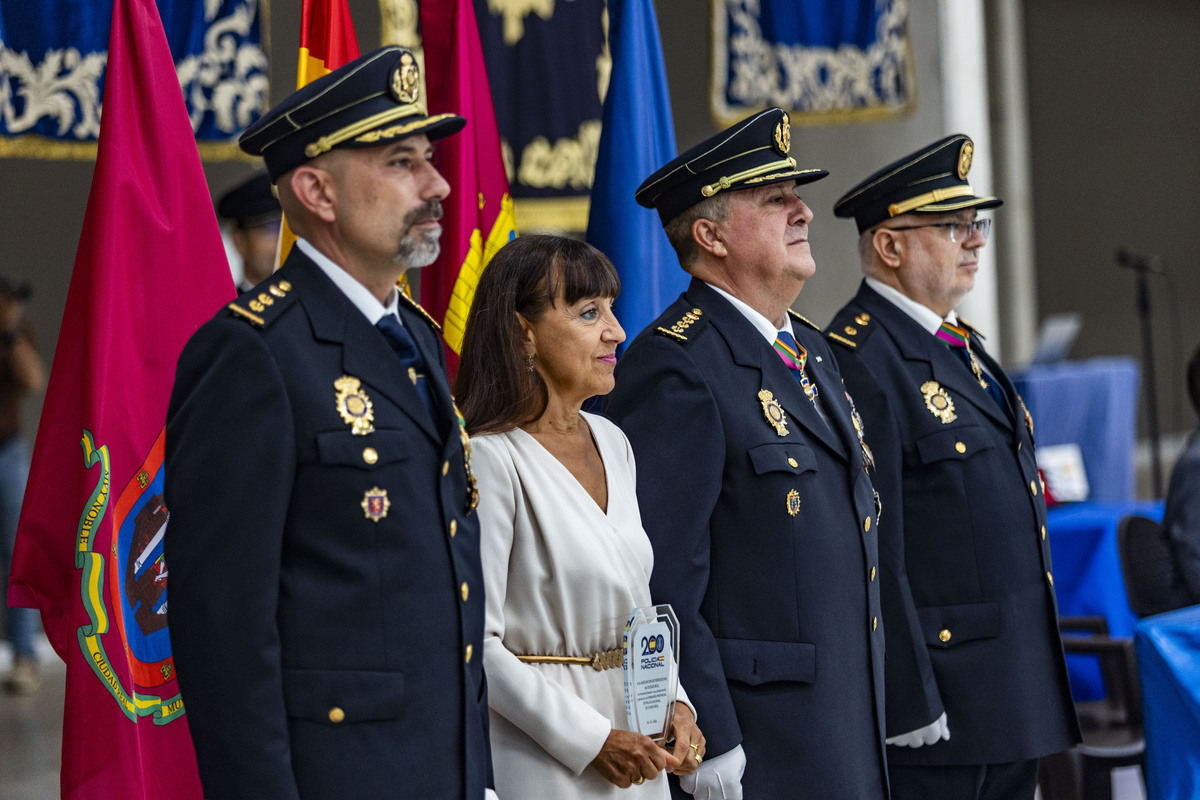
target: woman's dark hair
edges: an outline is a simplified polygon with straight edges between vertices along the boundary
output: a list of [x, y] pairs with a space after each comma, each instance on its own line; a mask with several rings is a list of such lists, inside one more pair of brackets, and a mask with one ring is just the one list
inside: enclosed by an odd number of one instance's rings
[[516, 238], [501, 248], [486, 266], [479, 281], [467, 320], [455, 384], [455, 395], [469, 434], [505, 432], [537, 419], [546, 409], [549, 394], [539, 372], [527, 368], [526, 340], [517, 315], [534, 324], [556, 301], [569, 305], [588, 297], [617, 297], [621, 285], [613, 265], [603, 253], [585, 242], [560, 236], [530, 235]]

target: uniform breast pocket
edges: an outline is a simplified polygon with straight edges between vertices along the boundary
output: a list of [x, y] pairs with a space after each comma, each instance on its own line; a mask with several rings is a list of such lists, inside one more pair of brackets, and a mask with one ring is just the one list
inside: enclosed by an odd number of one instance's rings
[[810, 447], [797, 443], [771, 443], [753, 447], [748, 450], [748, 455], [755, 473], [759, 475], [775, 472], [782, 472], [798, 476], [804, 472], [817, 472], [817, 458]]
[[922, 463], [927, 465], [943, 461], [963, 461], [984, 450], [994, 448], [994, 443], [984, 428], [974, 425], [965, 425], [933, 433], [918, 440], [916, 444], [918, 454]]
[[282, 684], [286, 713], [292, 718], [332, 725], [360, 722], [394, 719], [401, 715], [404, 695], [404, 676], [400, 672], [309, 669], [283, 669]]
[[916, 610], [918, 615], [926, 643], [929, 647], [945, 649], [977, 640], [995, 638], [1000, 633], [1000, 615], [998, 603], [977, 603], [920, 608]]
[[318, 457], [322, 465], [353, 466], [367, 471], [400, 461], [408, 458], [408, 435], [402, 430], [376, 430], [368, 435], [355, 435], [349, 431], [322, 432], [317, 435], [317, 445]]

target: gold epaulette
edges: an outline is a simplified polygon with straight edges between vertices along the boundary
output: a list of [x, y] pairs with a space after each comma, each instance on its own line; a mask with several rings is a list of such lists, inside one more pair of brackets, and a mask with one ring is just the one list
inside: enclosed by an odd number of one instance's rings
[[422, 306], [415, 301], [404, 291], [398, 289], [400, 300], [406, 304], [409, 308], [417, 313], [426, 320], [436, 333], [441, 334], [442, 330], [441, 326], [434, 320]]
[[820, 332], [822, 329], [804, 316], [789, 308], [788, 313], [792, 318]]
[[865, 338], [871, 330], [871, 316], [865, 312], [860, 312], [850, 320], [843, 321], [836, 320], [826, 333], [827, 337], [851, 349], [855, 349]]
[[701, 309], [694, 307], [689, 311], [685, 311], [682, 317], [668, 328], [660, 326], [656, 328], [656, 333], [670, 337], [680, 342], [684, 342], [688, 341], [685, 331], [692, 325], [698, 322], [703, 314]]
[[281, 279], [271, 279], [259, 285], [251, 292], [246, 293], [227, 305], [227, 309], [236, 316], [258, 327], [265, 327], [287, 303], [293, 285], [289, 281]]

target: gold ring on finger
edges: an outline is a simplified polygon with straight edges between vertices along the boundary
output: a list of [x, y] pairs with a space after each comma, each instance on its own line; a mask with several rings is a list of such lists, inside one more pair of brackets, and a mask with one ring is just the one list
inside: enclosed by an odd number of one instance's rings
[[645, 780], [644, 776], [640, 776], [636, 779], [631, 782], [635, 785], [641, 785], [644, 781]]

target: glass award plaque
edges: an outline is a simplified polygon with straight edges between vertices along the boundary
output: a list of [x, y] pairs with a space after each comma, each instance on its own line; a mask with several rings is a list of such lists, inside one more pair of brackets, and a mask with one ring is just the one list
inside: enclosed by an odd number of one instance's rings
[[626, 710], [631, 730], [644, 734], [660, 745], [666, 741], [671, 729], [678, 682], [679, 628], [677, 619], [670, 604], [634, 608], [626, 625], [622, 641]]

